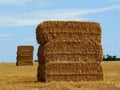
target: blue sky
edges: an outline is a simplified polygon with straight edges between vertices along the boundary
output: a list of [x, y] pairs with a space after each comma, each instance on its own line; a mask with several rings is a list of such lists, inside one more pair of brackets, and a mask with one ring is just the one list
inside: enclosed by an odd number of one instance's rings
[[120, 35], [119, 36], [120, 30], [120, 0], [6, 0], [0, 0], [0, 62], [16, 62], [16, 58], [17, 46], [20, 45], [34, 45], [35, 49], [34, 54], [34, 59], [37, 59], [37, 55], [36, 55], [38, 47], [35, 36], [35, 30], [38, 24], [43, 21], [46, 20], [69, 20], [88, 21], [98, 22], [101, 24], [102, 28], [102, 43], [104, 51], [104, 54], [116, 55], [120, 58], [120, 39], [119, 41]]

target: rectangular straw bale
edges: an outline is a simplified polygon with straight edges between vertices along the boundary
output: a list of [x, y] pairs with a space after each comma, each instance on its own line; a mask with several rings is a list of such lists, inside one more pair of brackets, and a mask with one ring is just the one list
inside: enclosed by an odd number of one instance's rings
[[33, 63], [17, 63], [16, 66], [24, 66], [27, 65], [25, 66], [29, 65], [33, 65]]
[[45, 40], [47, 42], [60, 42], [58, 41], [65, 42], [86, 42], [90, 41], [95, 42], [99, 42], [100, 44], [101, 40], [100, 38], [101, 38], [99, 35], [95, 34], [96, 35], [92, 34], [83, 34], [75, 33], [77, 34], [71, 33], [51, 33], [53, 34], [49, 33], [47, 34], [45, 34], [44, 37], [40, 36], [42, 34], [38, 35], [37, 39], [38, 39], [40, 42], [42, 38], [44, 38], [43, 42]]
[[33, 56], [17, 56], [16, 60], [17, 59], [18, 61], [22, 61], [31, 60], [29, 61], [33, 60]]
[[33, 63], [33, 61], [31, 60], [23, 60], [25, 61], [21, 60], [22, 61], [19, 60], [16, 62], [21, 63]]
[[54, 53], [52, 54], [57, 53], [55, 54], [60, 53], [71, 53], [71, 51], [74, 55], [74, 53], [85, 54], [97, 54], [95, 53], [100, 54], [104, 53], [103, 52], [101, 44], [95, 44], [91, 45], [90, 43], [86, 44], [79, 43], [77, 44], [72, 43], [68, 44], [64, 43], [46, 43], [48, 44], [43, 45], [45, 44], [40, 45], [38, 51], [38, 56], [40, 52], [41, 55], [41, 52], [45, 54], [50, 54]]
[[97, 54], [72, 54], [67, 56], [67, 61], [71, 61], [76, 62], [77, 61], [81, 62], [85, 62], [88, 63], [86, 62], [96, 63], [94, 62], [100, 63], [101, 62], [103, 57], [101, 56], [103, 55], [99, 54], [95, 53]]
[[21, 63], [16, 63], [16, 66], [21, 66], [28, 65], [32, 65], [34, 64], [30, 62], [28, 63], [23, 62]]
[[23, 59], [20, 58], [18, 60], [17, 58], [16, 66], [20, 66], [27, 65], [33, 65], [33, 59], [25, 59], [21, 58]]
[[[41, 24], [41, 27], [39, 28], [51, 28], [49, 27], [55, 28], [53, 27], [57, 28], [56, 27], [60, 28], [64, 28], [63, 27], [67, 29], [69, 29], [73, 28], [78, 29], [78, 26], [81, 30], [82, 32], [82, 30], [85, 31], [83, 30], [85, 27], [86, 32], [95, 33], [99, 33], [97, 32], [101, 33], [101, 28], [99, 27], [99, 23], [93, 22], [87, 22], [73, 21], [44, 21], [44, 22], [38, 25], [37, 30]], [[62, 30], [63, 32], [66, 30]], [[73, 32], [73, 31], [74, 30], [70, 31]], [[94, 30], [97, 29], [99, 30]]]
[[25, 50], [28, 51], [33, 51], [34, 49], [34, 47], [32, 46], [19, 46], [17, 47], [18, 51], [22, 51], [20, 50], [25, 51]]
[[103, 75], [99, 74], [70, 74], [64, 75], [66, 74], [55, 74], [51, 75], [47, 75], [46, 78], [47, 78], [46, 81], [48, 82], [55, 81], [59, 81], [57, 82], [62, 81], [76, 81], [74, 82], [78, 81], [76, 82], [83, 81], [102, 81], [103, 79]]
[[85, 54], [87, 55], [83, 54], [79, 54], [75, 55], [76, 54], [72, 54], [66, 55], [68, 54], [64, 55], [66, 54], [48, 54], [50, 55], [42, 56], [43, 55], [38, 56], [38, 61], [41, 62], [79, 62], [77, 61], [82, 62], [101, 62], [102, 58], [102, 57], [99, 53], [98, 55], [96, 54]]
[[101, 43], [101, 28], [99, 24], [99, 23], [86, 22], [82, 22], [68, 21], [67, 22], [63, 21], [46, 21], [39, 25], [38, 26], [36, 30], [36, 38], [39, 44], [46, 42], [50, 42], [55, 41], [53, 42], [57, 41], [55, 42], [59, 41], [66, 42], [75, 41], [73, 42], [77, 41], [82, 40], [85, 42], [86, 41], [92, 41]]
[[[59, 82], [59, 78], [62, 78], [61, 80], [64, 81], [69, 81], [65, 79], [65, 78], [62, 77], [65, 77], [71, 80], [71, 81], [74, 81], [74, 79], [76, 80], [80, 80], [78, 79], [81, 78], [81, 80], [103, 80], [103, 73], [101, 65], [98, 63], [39, 63], [38, 72], [38, 76], [37, 74], [38, 80], [39, 81], [44, 81], [42, 82], [49, 81], [55, 81], [53, 80], [57, 81], [58, 80]], [[73, 78], [74, 78], [73, 80], [71, 78], [73, 74]], [[81, 77], [82, 74], [85, 77]], [[75, 76], [78, 75], [77, 77]], [[56, 80], [55, 78], [56, 76]], [[52, 80], [49, 80], [50, 79]]]
[[75, 63], [66, 62], [62, 63], [47, 63], [45, 67], [46, 67], [46, 74], [100, 74], [102, 72], [102, 68], [99, 63], [83, 63], [77, 62]]
[[66, 54], [62, 53], [64, 54], [48, 54], [44, 56], [42, 55], [44, 54], [39, 55], [38, 57], [38, 61], [39, 63], [44, 62], [87, 62], [85, 63], [90, 62], [92, 63], [97, 62], [101, 62], [102, 58], [101, 54], [76, 54], [78, 55], [74, 54]]
[[76, 61], [91, 62], [101, 62], [103, 57], [102, 47], [101, 44], [93, 44], [87, 43], [82, 45], [81, 43], [78, 44], [77, 42], [77, 45], [70, 43], [60, 43], [56, 42], [58, 43], [48, 43], [44, 45], [45, 44], [40, 45], [38, 49], [38, 58], [39, 62], [46, 62], [57, 61], [61, 62], [62, 61], [68, 61], [72, 62]]
[[33, 51], [17, 51], [17, 56], [33, 56]]
[[84, 43], [80, 42], [74, 43], [73, 41], [72, 43], [70, 42], [65, 43], [61, 42], [51, 42], [53, 43], [48, 42], [48, 43], [40, 45], [39, 48], [41, 49], [38, 49], [38, 52], [42, 52], [40, 51], [43, 50], [43, 52], [49, 53], [54, 52], [54, 53], [59, 52], [81, 52], [79, 53], [83, 52], [81, 53], [87, 53], [88, 51], [88, 53], [92, 52], [96, 53], [100, 54], [98, 53], [104, 53], [102, 52], [102, 48], [101, 44], [97, 43], [93, 43], [89, 42], [85, 43], [83, 42]]

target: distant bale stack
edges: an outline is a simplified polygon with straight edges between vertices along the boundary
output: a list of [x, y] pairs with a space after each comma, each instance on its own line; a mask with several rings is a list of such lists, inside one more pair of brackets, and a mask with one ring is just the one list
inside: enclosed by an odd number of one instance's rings
[[16, 65], [19, 66], [29, 65], [33, 65], [33, 53], [34, 47], [32, 46], [18, 46], [17, 49], [18, 50], [17, 53], [17, 60]]
[[38, 49], [38, 63], [39, 61], [38, 71], [37, 75], [38, 81], [63, 81], [90, 81], [103, 80], [103, 73], [102, 68], [100, 63], [101, 63], [103, 55], [103, 52], [101, 42], [101, 28], [99, 24], [100, 23], [90, 22], [86, 22], [68, 21], [48, 21], [44, 22], [39, 25], [38, 26], [36, 30], [36, 37], [37, 41], [40, 45]]

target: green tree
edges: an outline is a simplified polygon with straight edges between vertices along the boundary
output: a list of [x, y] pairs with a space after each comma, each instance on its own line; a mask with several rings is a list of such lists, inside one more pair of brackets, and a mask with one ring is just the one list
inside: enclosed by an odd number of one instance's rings
[[117, 60], [117, 56], [113, 56], [113, 60]]
[[106, 55], [106, 59], [109, 60], [113, 60], [113, 57], [110, 55]]

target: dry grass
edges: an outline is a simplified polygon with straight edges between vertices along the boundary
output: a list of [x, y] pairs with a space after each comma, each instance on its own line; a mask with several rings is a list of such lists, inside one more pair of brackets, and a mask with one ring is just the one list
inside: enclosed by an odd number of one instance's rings
[[103, 81], [99, 81], [85, 82], [87, 81], [81, 82], [57, 82], [43, 83], [37, 82], [37, 76], [36, 78], [37, 72], [37, 67], [39, 66], [35, 62], [33, 66], [22, 66], [16, 67], [15, 63], [0, 63], [0, 90], [120, 90], [120, 62], [102, 62], [104, 73], [105, 80]]

